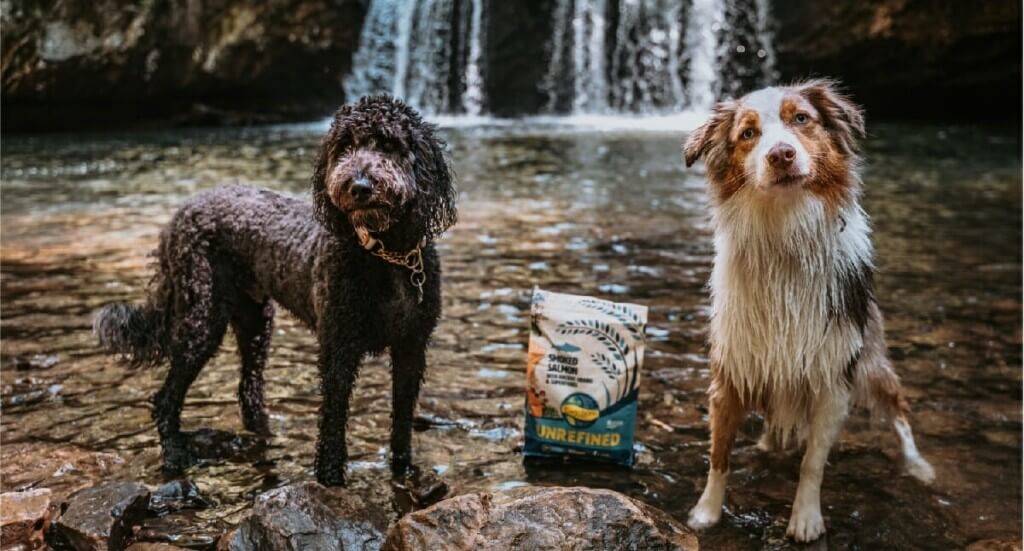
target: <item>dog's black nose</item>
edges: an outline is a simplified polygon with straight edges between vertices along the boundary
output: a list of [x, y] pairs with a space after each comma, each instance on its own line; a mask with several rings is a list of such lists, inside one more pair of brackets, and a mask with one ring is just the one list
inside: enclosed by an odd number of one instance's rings
[[780, 142], [771, 148], [768, 153], [767, 158], [770, 165], [777, 168], [785, 168], [791, 165], [796, 155], [796, 151], [793, 146]]
[[365, 174], [359, 173], [352, 180], [349, 191], [353, 199], [360, 202], [369, 199], [372, 194], [373, 189], [371, 181]]

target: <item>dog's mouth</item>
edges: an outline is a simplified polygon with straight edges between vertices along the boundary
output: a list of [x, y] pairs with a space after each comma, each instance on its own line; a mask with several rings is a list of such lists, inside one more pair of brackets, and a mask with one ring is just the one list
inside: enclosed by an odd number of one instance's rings
[[367, 213], [367, 212], [382, 211], [386, 210], [388, 207], [382, 204], [366, 204], [352, 207], [349, 211], [350, 214]]
[[371, 231], [382, 231], [386, 229], [390, 226], [392, 220], [390, 208], [386, 205], [378, 204], [363, 204], [348, 210], [348, 215], [351, 222], [358, 227], [364, 227]]
[[807, 175], [793, 174], [785, 174], [775, 178], [773, 181], [773, 186], [783, 187], [784, 188], [797, 186], [802, 183], [807, 179]]

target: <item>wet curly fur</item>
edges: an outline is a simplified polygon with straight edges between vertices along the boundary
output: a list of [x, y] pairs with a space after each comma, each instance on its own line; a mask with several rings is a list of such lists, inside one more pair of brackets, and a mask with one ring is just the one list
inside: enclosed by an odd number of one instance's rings
[[[317, 480], [326, 485], [344, 485], [347, 417], [351, 392], [362, 358], [390, 349], [393, 374], [392, 472], [402, 475], [411, 465], [411, 424], [425, 368], [425, 348], [441, 313], [441, 268], [433, 240], [456, 221], [456, 192], [450, 167], [435, 129], [401, 101], [379, 95], [339, 108], [321, 145], [312, 180], [313, 205], [261, 189], [239, 186], [220, 187], [187, 200], [161, 234], [157, 255], [158, 267], [146, 303], [138, 305], [112, 304], [98, 312], [93, 326], [101, 345], [136, 366], [171, 363], [164, 385], [153, 398], [153, 416], [159, 432], [165, 470], [178, 473], [194, 462], [187, 435], [180, 430], [180, 416], [187, 390], [207, 362], [216, 354], [229, 324], [233, 330], [241, 359], [240, 408], [246, 430], [269, 434], [262, 378], [272, 333], [275, 304], [288, 310], [317, 333], [322, 397], [315, 468]], [[378, 238], [389, 251], [410, 251], [420, 243], [426, 277], [421, 304], [408, 269], [385, 262], [361, 246], [360, 234]]]

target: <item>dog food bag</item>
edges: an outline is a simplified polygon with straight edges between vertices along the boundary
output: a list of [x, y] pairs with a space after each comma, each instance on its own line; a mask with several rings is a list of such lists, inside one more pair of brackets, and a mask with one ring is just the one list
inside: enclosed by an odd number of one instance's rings
[[638, 385], [645, 347], [646, 306], [611, 302], [590, 297], [548, 292], [535, 288], [532, 300], [527, 372], [527, 391], [524, 456], [571, 456], [609, 460], [626, 466], [634, 464], [633, 444], [637, 407]]

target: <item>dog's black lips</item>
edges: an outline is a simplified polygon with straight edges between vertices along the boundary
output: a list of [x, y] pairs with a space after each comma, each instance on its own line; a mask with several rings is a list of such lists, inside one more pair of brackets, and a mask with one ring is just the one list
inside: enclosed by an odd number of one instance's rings
[[807, 176], [800, 175], [796, 175], [789, 174], [776, 178], [773, 183], [773, 184], [777, 186], [787, 187], [799, 184], [805, 180]]

